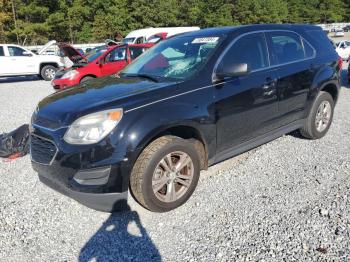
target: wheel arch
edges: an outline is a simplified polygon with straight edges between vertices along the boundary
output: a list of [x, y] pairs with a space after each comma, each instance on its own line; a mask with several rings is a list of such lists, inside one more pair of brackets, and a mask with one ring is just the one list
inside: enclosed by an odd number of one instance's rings
[[329, 93], [332, 97], [335, 103], [336, 103], [338, 98], [339, 92], [337, 85], [334, 83], [327, 83], [323, 85], [320, 89], [320, 91], [323, 91]]
[[79, 83], [81, 83], [82, 80], [86, 77], [90, 77], [97, 78], [97, 76], [90, 73], [85, 75], [84, 75], [79, 79]]
[[39, 73], [41, 73], [41, 69], [42, 70], [44, 66], [50, 65], [55, 67], [58, 68], [59, 68], [59, 67], [58, 63], [54, 62], [43, 62], [39, 64]]
[[178, 125], [170, 126], [155, 130], [151, 133], [152, 135], [146, 137], [140, 142], [138, 146], [139, 150], [139, 155], [143, 149], [147, 147], [151, 142], [158, 138], [163, 136], [170, 135], [178, 137], [185, 139], [190, 139], [194, 140], [194, 145], [197, 152], [200, 158], [201, 166], [201, 170], [206, 170], [208, 167], [208, 146], [202, 133], [195, 127], [191, 125], [187, 124], [182, 124]]

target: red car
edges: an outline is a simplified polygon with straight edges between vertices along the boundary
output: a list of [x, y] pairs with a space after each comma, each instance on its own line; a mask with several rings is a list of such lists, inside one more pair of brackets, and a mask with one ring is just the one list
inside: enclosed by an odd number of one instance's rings
[[72, 67], [57, 71], [54, 79], [51, 83], [55, 89], [64, 89], [92, 79], [117, 73], [148, 49], [155, 44], [150, 43], [146, 43], [144, 44], [131, 44], [127, 45], [125, 44], [108, 47], [108, 50], [104, 51], [97, 51], [89, 54], [85, 57], [72, 47], [68, 45], [61, 45], [60, 47], [61, 53], [69, 58], [74, 63]]

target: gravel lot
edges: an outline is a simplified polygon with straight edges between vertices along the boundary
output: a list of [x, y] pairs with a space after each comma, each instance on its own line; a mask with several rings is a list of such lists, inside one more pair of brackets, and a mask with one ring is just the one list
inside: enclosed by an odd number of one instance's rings
[[[350, 114], [350, 86], [342, 89], [332, 128], [324, 139], [317, 141], [310, 141], [291, 135], [287, 135], [240, 156], [217, 165], [202, 173], [201, 179], [193, 196], [185, 205], [171, 212], [163, 214], [150, 213], [131, 200], [129, 204], [131, 211], [109, 215], [89, 209], [57, 193], [41, 184], [31, 167], [29, 156], [10, 162], [0, 162], [0, 261], [215, 261], [350, 261]], [[9, 131], [28, 121], [38, 101], [53, 91], [48, 83], [34, 78], [0, 79], [0, 133]]]

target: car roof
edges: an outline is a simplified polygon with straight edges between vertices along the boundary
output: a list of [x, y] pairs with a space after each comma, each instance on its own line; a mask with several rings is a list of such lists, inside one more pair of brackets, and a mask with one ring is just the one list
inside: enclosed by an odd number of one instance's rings
[[186, 33], [179, 35], [179, 37], [183, 36], [204, 37], [208, 36], [206, 37], [217, 35], [224, 35], [228, 34], [242, 30], [247, 31], [272, 30], [296, 30], [300, 29], [315, 30], [322, 30], [322, 28], [318, 26], [313, 25], [299, 24], [253, 24], [251, 25], [230, 26], [224, 27], [218, 27], [203, 29]]

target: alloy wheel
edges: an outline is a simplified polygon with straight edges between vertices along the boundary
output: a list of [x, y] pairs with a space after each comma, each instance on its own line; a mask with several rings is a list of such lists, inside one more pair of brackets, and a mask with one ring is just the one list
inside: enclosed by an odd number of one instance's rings
[[192, 182], [194, 174], [194, 166], [193, 162], [191, 158], [187, 153], [179, 151], [175, 151], [168, 154], [158, 163], [152, 177], [152, 185], [153, 191], [158, 200], [168, 203], [170, 202], [174, 202], [182, 197], [188, 190]]
[[54, 69], [50, 68], [49, 67], [46, 71], [45, 69], [45, 74], [49, 79], [53, 79], [55, 77], [55, 73], [56, 73]]
[[322, 132], [327, 128], [330, 122], [332, 114], [332, 109], [331, 104], [327, 101], [323, 101], [319, 106], [317, 111], [315, 120], [316, 130], [321, 133]]

